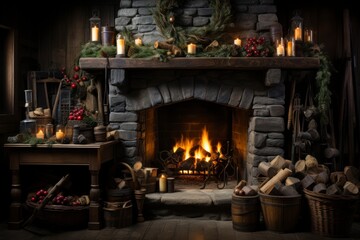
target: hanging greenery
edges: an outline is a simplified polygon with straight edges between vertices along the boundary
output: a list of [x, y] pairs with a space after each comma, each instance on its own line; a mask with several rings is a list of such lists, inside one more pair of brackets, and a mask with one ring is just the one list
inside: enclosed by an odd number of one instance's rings
[[181, 48], [185, 48], [187, 43], [190, 42], [201, 44], [209, 44], [211, 41], [220, 39], [223, 33], [225, 28], [230, 22], [232, 17], [231, 10], [231, 5], [230, 0], [210, 0], [210, 5], [214, 11], [210, 19], [210, 23], [203, 27], [198, 28], [194, 28], [190, 30], [186, 30], [181, 27], [175, 25], [176, 21], [175, 10], [184, 3], [184, 0], [157, 0], [155, 9], [153, 13], [153, 16], [161, 34], [167, 39], [172, 39], [175, 41], [173, 43]]

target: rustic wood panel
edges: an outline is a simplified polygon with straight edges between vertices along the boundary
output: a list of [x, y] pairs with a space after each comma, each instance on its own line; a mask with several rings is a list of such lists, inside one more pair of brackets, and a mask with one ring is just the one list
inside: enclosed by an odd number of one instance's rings
[[[207, 58], [197, 57], [195, 58], [175, 58], [165, 63], [161, 62], [157, 59], [142, 59], [120, 58], [110, 58], [110, 68], [137, 69], [207, 69], [243, 69], [254, 70], [275, 68], [290, 69], [314, 69], [319, 67], [319, 58], [295, 57], [275, 57], [263, 58], [259, 57], [243, 58], [242, 57], [226, 58], [221, 57], [217, 58]], [[80, 67], [83, 69], [105, 69], [107, 62], [107, 58], [80, 58]]]

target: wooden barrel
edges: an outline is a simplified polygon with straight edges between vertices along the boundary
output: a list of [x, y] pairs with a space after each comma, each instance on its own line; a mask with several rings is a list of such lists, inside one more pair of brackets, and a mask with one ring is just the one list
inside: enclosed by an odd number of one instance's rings
[[287, 196], [278, 196], [259, 193], [261, 206], [266, 228], [271, 231], [282, 232], [291, 232], [295, 230], [299, 219], [301, 207], [301, 195]]
[[259, 226], [260, 212], [260, 208], [259, 195], [251, 196], [240, 196], [233, 194], [232, 196], [231, 209], [232, 215], [233, 229], [240, 231], [256, 231]]

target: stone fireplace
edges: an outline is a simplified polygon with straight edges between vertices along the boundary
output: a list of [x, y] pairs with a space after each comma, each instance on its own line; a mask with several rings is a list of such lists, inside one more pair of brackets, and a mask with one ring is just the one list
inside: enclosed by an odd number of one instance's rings
[[284, 142], [285, 86], [281, 77], [281, 69], [275, 69], [256, 71], [243, 71], [216, 69], [200, 70], [185, 69], [179, 70], [151, 70], [145, 69], [137, 70], [112, 69], [109, 93], [109, 101], [110, 111], [109, 122], [113, 129], [118, 129], [123, 148], [122, 160], [127, 162], [131, 165], [140, 158], [144, 166], [154, 166], [159, 159], [160, 150], [171, 149], [174, 143], [174, 138], [184, 135], [200, 136], [203, 126], [207, 127], [211, 139], [215, 139], [223, 143], [230, 142], [230, 147], [233, 151], [233, 157], [241, 177], [256, 180], [257, 175], [256, 168], [259, 162], [271, 160], [275, 155], [284, 155]]

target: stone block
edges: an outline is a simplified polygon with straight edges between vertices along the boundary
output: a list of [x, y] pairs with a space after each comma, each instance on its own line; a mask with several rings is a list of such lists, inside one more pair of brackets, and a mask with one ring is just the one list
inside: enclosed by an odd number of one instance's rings
[[156, 25], [138, 25], [138, 32], [140, 33], [151, 32], [155, 30], [156, 29]]
[[137, 138], [138, 132], [134, 131], [123, 130], [119, 130], [119, 139], [129, 141], [138, 139]]
[[194, 94], [194, 81], [193, 77], [189, 76], [190, 77], [184, 77], [180, 79], [180, 83], [183, 97], [185, 98], [183, 99], [188, 99], [193, 98]]
[[217, 98], [216, 102], [222, 104], [227, 104], [229, 102], [231, 95], [232, 91], [232, 87], [227, 85], [221, 85]]
[[121, 8], [123, 9], [119, 9], [118, 12], [118, 17], [128, 17], [132, 18], [132, 17], [136, 16], [138, 10], [135, 8]]
[[125, 112], [125, 97], [124, 97], [120, 95], [112, 95], [110, 96], [109, 97], [109, 103], [110, 111], [113, 112]]
[[199, 27], [204, 26], [208, 24], [210, 20], [209, 17], [194, 17], [193, 20], [193, 26], [195, 27]]
[[283, 133], [279, 133], [273, 132], [275, 133], [268, 133], [268, 138], [277, 139], [284, 139], [284, 134]]
[[127, 17], [118, 17], [116, 18], [115, 19], [115, 26], [123, 26], [123, 27], [128, 25], [131, 21], [131, 18]]
[[137, 141], [122, 141], [122, 145], [125, 147], [134, 147], [138, 146]]
[[244, 109], [248, 109], [250, 108], [253, 101], [254, 93], [252, 89], [246, 88], [245, 88], [240, 102], [239, 107]]
[[281, 78], [281, 69], [269, 69], [266, 74], [265, 83], [266, 86], [271, 86], [275, 85], [280, 84], [282, 79]]
[[232, 195], [233, 189], [219, 189], [215, 191], [209, 191], [203, 190], [204, 193], [210, 196], [214, 205], [217, 206], [226, 205], [230, 205], [231, 203], [231, 198], [228, 196]]
[[194, 97], [197, 99], [203, 100], [205, 99], [206, 91], [207, 81], [204, 79], [197, 79], [195, 80], [195, 84]]
[[277, 11], [277, 9], [275, 5], [251, 5], [253, 6], [248, 6], [248, 9], [249, 13], [255, 13], [259, 14], [264, 13], [276, 13]]
[[251, 166], [257, 167], [261, 162], [266, 161], [267, 161], [267, 158], [263, 156], [259, 156], [252, 153], [248, 153], [247, 156], [247, 163], [253, 165]]
[[131, 92], [131, 94], [126, 95], [126, 110], [131, 111], [136, 111], [145, 109], [151, 107], [151, 101], [148, 93], [146, 89], [142, 89], [138, 91]]
[[111, 69], [110, 76], [110, 84], [119, 88], [125, 87], [126, 84], [127, 86], [127, 80], [125, 70], [121, 69]]
[[266, 146], [269, 147], [280, 147], [280, 148], [284, 147], [284, 139], [266, 139]]
[[195, 16], [197, 11], [196, 8], [185, 8], [183, 14], [184, 15], [191, 16]]
[[257, 148], [260, 148], [265, 146], [266, 144], [267, 134], [253, 131], [251, 131], [249, 135], [249, 140], [248, 138], [249, 144], [253, 145]]
[[127, 130], [136, 131], [140, 129], [140, 124], [136, 122], [124, 122], [120, 124], [120, 129], [123, 130]]
[[262, 117], [266, 117], [270, 116], [270, 113], [268, 109], [256, 109], [253, 111], [253, 115], [255, 116]]
[[285, 103], [286, 102], [282, 99], [276, 98], [271, 98], [260, 96], [255, 96], [254, 99], [253, 103], [255, 104], [272, 105], [284, 105]]
[[120, 0], [120, 8], [130, 8], [132, 4], [132, 1], [130, 0]]
[[127, 157], [135, 157], [137, 153], [137, 148], [135, 147], [125, 147], [124, 155]]
[[198, 0], [194, 1], [185, 1], [185, 4], [182, 6], [185, 8], [199, 8], [208, 7], [209, 5], [209, 1], [207, 0]]
[[159, 89], [163, 99], [163, 102], [166, 104], [171, 102], [171, 98], [170, 93], [168, 87], [166, 83], [162, 83], [164, 84], [159, 85]]
[[153, 32], [145, 33], [143, 37], [143, 43], [146, 44], [151, 44], [156, 41], [158, 40], [159, 41], [165, 41], [165, 39], [159, 32], [155, 31]]
[[270, 156], [283, 155], [284, 153], [284, 149], [277, 147], [272, 147], [256, 148], [253, 146], [249, 146], [249, 151], [254, 154], [256, 155], [263, 156], [267, 156], [272, 155]]
[[139, 16], [132, 18], [132, 24], [135, 25], [154, 25], [155, 23], [155, 22], [152, 16]]
[[198, 15], [201, 16], [210, 16], [212, 15], [214, 10], [212, 9], [214, 8], [199, 8], [197, 11]]
[[285, 114], [285, 107], [282, 105], [271, 105], [267, 107], [270, 113], [270, 116], [274, 117], [278, 117], [286, 115]]
[[261, 22], [278, 22], [278, 19], [277, 14], [271, 13], [266, 13], [264, 14], [259, 14], [258, 17], [258, 21]]
[[257, 22], [256, 26], [256, 30], [259, 31], [269, 31], [271, 27], [275, 22]]
[[193, 26], [193, 17], [191, 16], [187, 16], [183, 15], [183, 16], [178, 17], [176, 21], [178, 22], [178, 24], [184, 27], [188, 27]]
[[153, 87], [149, 87], [147, 90], [148, 92], [151, 104], [153, 107], [157, 105], [159, 105], [163, 103], [162, 96], [159, 90], [157, 89], [159, 88]]
[[228, 104], [231, 106], [236, 106], [236, 108], [239, 104], [242, 97], [243, 89], [239, 87], [234, 87], [231, 93], [231, 94]]
[[180, 86], [180, 83], [177, 81], [173, 81], [168, 83], [168, 87], [172, 101], [173, 102], [178, 102], [184, 100]]
[[250, 119], [249, 128], [251, 130], [261, 132], [267, 132], [265, 133], [274, 132], [283, 132], [285, 129], [284, 118], [280, 117], [253, 117]]
[[156, 5], [156, 0], [133, 0], [132, 5], [132, 7], [136, 8], [141, 7], [155, 7]]
[[212, 83], [208, 83], [206, 87], [205, 100], [212, 102], [215, 102], [217, 98], [219, 90], [219, 85], [215, 83], [211, 82]]
[[175, 192], [171, 194], [163, 194], [161, 198], [161, 203], [163, 204], [176, 206], [177, 205], [185, 205], [206, 206], [211, 206], [212, 202], [211, 198], [207, 195], [203, 194], [200, 190], [186, 190], [186, 194], [180, 191], [181, 192]]
[[269, 88], [267, 94], [268, 97], [273, 98], [278, 98], [285, 99], [285, 86], [282, 82], [281, 84], [279, 84]]
[[152, 15], [152, 13], [150, 9], [151, 8], [139, 8], [138, 11], [139, 15], [143, 16]]
[[110, 112], [109, 119], [110, 122], [136, 122], [138, 119], [138, 115], [136, 113], [130, 112], [121, 112], [117, 113], [113, 112]]

